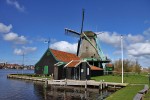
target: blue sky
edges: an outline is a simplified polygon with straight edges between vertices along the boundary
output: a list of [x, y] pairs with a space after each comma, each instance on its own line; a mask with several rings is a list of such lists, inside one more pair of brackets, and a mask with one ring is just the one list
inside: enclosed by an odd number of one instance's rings
[[22, 57], [23, 51], [25, 54], [25, 64], [35, 64], [40, 58], [43, 54], [47, 48], [47, 44], [43, 42], [49, 38], [51, 39], [50, 47], [52, 48], [74, 53], [76, 52], [77, 38], [66, 36], [64, 33], [64, 28], [68, 27], [69, 28], [80, 32], [81, 22], [81, 18], [82, 8], [86, 9], [85, 10], [85, 15], [84, 30], [90, 30], [97, 33], [101, 32], [102, 34], [98, 35], [98, 39], [100, 40], [100, 44], [102, 49], [105, 54], [114, 61], [121, 58], [120, 49], [120, 34], [124, 35], [124, 58], [127, 59], [133, 60], [137, 59], [143, 67], [148, 67], [150, 64], [149, 60], [150, 58], [150, 12], [150, 1], [148, 0], [0, 0], [0, 54], [0, 62], [17, 63], [22, 64]]

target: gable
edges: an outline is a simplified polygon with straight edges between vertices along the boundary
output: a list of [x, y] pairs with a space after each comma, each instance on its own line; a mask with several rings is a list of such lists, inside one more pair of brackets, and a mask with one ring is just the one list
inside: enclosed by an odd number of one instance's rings
[[53, 56], [54, 58], [57, 62], [58, 61], [55, 57], [55, 55], [54, 57], [53, 55], [49, 49], [47, 49], [45, 53], [44, 53], [40, 59], [35, 65], [36, 65], [41, 61], [43, 61], [41, 60], [46, 58], [46, 57]]

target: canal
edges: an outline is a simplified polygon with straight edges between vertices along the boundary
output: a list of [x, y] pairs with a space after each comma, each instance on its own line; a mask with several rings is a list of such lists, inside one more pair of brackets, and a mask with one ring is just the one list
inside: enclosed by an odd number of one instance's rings
[[0, 100], [103, 100], [117, 90], [109, 89], [101, 91], [100, 91], [97, 89], [90, 87], [92, 88], [87, 89], [87, 91], [84, 90], [84, 88], [78, 87], [65, 87], [64, 89], [64, 86], [48, 86], [46, 89], [44, 83], [40, 82], [35, 82], [27, 80], [9, 79], [7, 79], [7, 75], [10, 74], [14, 73], [12, 74], [19, 73], [17, 74], [26, 73], [34, 73], [34, 71], [32, 70], [16, 70], [0, 69]]

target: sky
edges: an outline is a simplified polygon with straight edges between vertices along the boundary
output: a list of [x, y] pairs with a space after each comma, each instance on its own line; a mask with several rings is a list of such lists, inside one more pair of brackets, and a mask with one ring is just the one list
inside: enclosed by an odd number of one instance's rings
[[[85, 18], [84, 22], [83, 31], [92, 31], [96, 33], [102, 33], [98, 35], [99, 45], [102, 50], [106, 56], [112, 60], [112, 62], [121, 58], [121, 40], [120, 36], [123, 35], [123, 43], [124, 59], [134, 60], [133, 61], [137, 60], [142, 67], [150, 67], [150, 12], [150, 1], [148, 0], [0, 0], [0, 62], [17, 63], [17, 64], [34, 65], [39, 60], [47, 49], [49, 45], [43, 41], [50, 40], [50, 44], [49, 47], [55, 49], [64, 51], [72, 53], [76, 53], [77, 48], [77, 44], [78, 38], [65, 35], [64, 29], [67, 28], [80, 32], [82, 16], [82, 9], [85, 9]], [[23, 52], [24, 54], [24, 63], [23, 60]]]

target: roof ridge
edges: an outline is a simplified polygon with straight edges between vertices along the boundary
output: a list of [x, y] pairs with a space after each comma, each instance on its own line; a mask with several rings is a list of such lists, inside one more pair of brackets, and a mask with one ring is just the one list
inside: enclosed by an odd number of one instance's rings
[[78, 56], [76, 54], [64, 51], [55, 49], [50, 48], [48, 49], [53, 50], [66, 53], [75, 55]]

